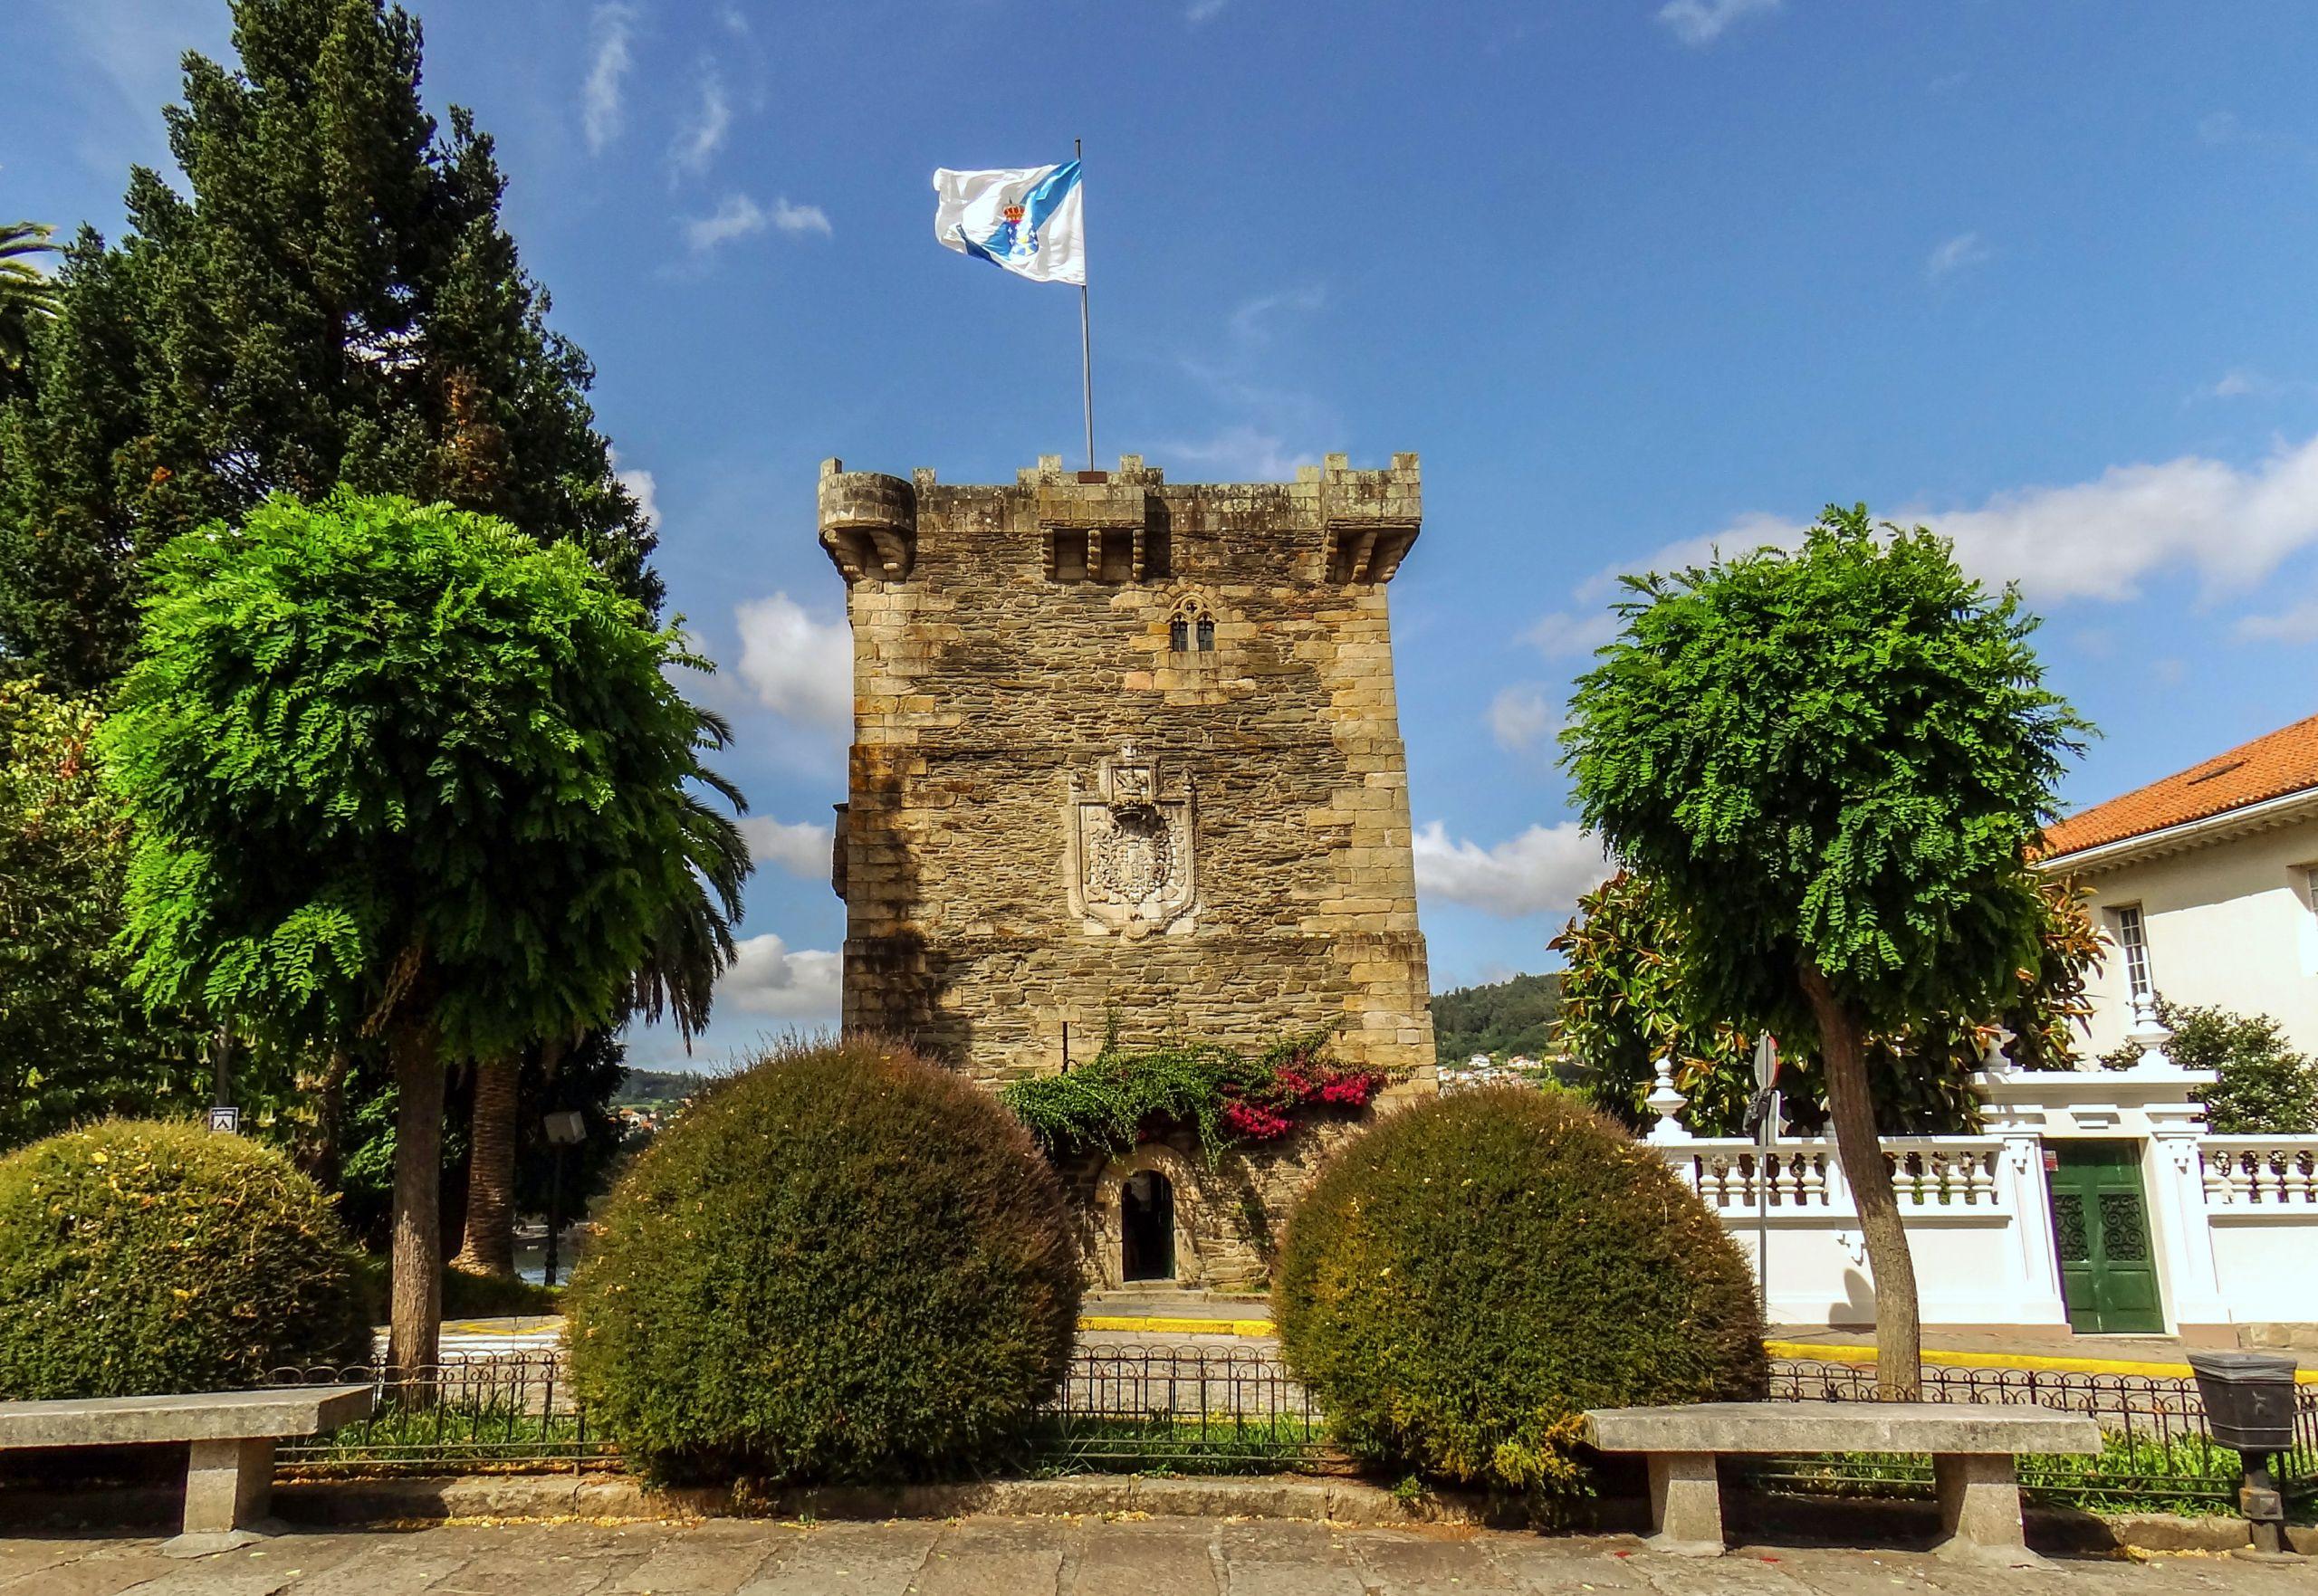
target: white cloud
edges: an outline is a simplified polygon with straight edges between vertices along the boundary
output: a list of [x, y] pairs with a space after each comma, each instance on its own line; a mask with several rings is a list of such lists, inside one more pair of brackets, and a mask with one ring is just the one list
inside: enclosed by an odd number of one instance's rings
[[2194, 400], [2222, 400], [2235, 398], [2273, 399], [2318, 391], [2318, 383], [2308, 379], [2279, 378], [2248, 368], [2237, 368], [2227, 372], [2218, 379], [2194, 391], [2189, 397]]
[[[1909, 504], [1882, 513], [1901, 526], [1923, 524], [1954, 542], [1960, 563], [1991, 584], [2016, 581], [2037, 605], [2132, 599], [2160, 572], [2186, 571], [2214, 593], [2247, 590], [2294, 554], [2318, 544], [2318, 436], [2244, 468], [2199, 455], [2112, 468], [2090, 483], [2008, 490], [1975, 509], [1943, 511]], [[1719, 532], [1678, 542], [1643, 558], [1599, 571], [1573, 591], [1574, 608], [1547, 614], [1525, 636], [1547, 655], [1584, 652], [1577, 645], [1613, 635], [1615, 622], [1606, 610], [1621, 570], [1669, 570], [1762, 546], [1796, 547], [1806, 536], [1806, 523], [1750, 512]]]
[[1234, 482], [1276, 482], [1294, 480], [1298, 465], [1317, 463], [1317, 454], [1294, 451], [1279, 435], [1254, 425], [1242, 424], [1225, 427], [1206, 439], [1158, 444], [1151, 451], [1154, 459], [1164, 462], [1180, 460], [1208, 472], [1210, 480]]
[[715, 997], [719, 1008], [794, 1020], [834, 1024], [839, 1013], [842, 959], [838, 952], [815, 950], [790, 951], [781, 936], [767, 933], [739, 940], [735, 957], [718, 983]]
[[699, 103], [695, 114], [672, 147], [669, 158], [678, 175], [703, 173], [725, 142], [731, 125], [731, 104], [720, 73], [713, 66], [704, 71], [701, 81]]
[[1185, 12], [1186, 21], [1195, 25], [1204, 23], [1221, 13], [1227, 5], [1229, 0], [1193, 0]]
[[620, 468], [618, 452], [615, 448], [610, 454], [615, 478], [635, 500], [648, 526], [657, 530], [660, 523], [660, 513], [656, 501], [656, 479], [652, 472], [640, 468]]
[[699, 254], [735, 240], [761, 233], [770, 225], [792, 237], [813, 234], [828, 237], [833, 231], [826, 214], [815, 205], [793, 205], [784, 197], [777, 198], [770, 212], [746, 194], [729, 194], [711, 215], [688, 220], [684, 225], [687, 246]]
[[1782, 0], [1669, 0], [1657, 13], [1657, 20], [1671, 30], [1681, 43], [1697, 48], [1710, 44], [1738, 22], [1750, 14], [1772, 13], [1781, 8]]
[[2244, 616], [2235, 627], [2236, 636], [2247, 641], [2271, 641], [2301, 645], [2318, 641], [2318, 601], [2306, 601], [2284, 611], [2268, 615]]
[[1532, 826], [1513, 839], [1486, 849], [1468, 840], [1450, 841], [1442, 823], [1436, 820], [1416, 830], [1413, 838], [1416, 883], [1420, 894], [1464, 904], [1506, 918], [1544, 913], [1567, 915], [1578, 897], [1605, 878], [1611, 870], [1599, 842], [1571, 820], [1552, 827]]
[[761, 232], [769, 225], [770, 217], [752, 199], [744, 195], [729, 195], [711, 215], [689, 219], [683, 225], [687, 246], [695, 253], [705, 253], [727, 243]]
[[826, 214], [819, 206], [809, 205], [793, 205], [783, 196], [777, 197], [771, 215], [772, 225], [793, 237], [813, 233], [822, 236], [832, 236], [833, 230]]
[[589, 152], [599, 152], [617, 138], [623, 125], [622, 79], [634, 64], [630, 44], [636, 13], [633, 5], [606, 3], [596, 7], [591, 16], [592, 56], [582, 95], [582, 124]]
[[851, 635], [847, 623], [819, 621], [782, 591], [741, 605], [734, 611], [743, 646], [738, 673], [762, 705], [791, 721], [830, 726], [849, 725], [853, 708]]
[[1551, 737], [1560, 727], [1562, 717], [1561, 704], [1548, 696], [1543, 687], [1534, 683], [1513, 683], [1500, 690], [1492, 702], [1488, 716], [1492, 733], [1500, 747], [1511, 751], [1523, 751]]
[[767, 817], [742, 818], [739, 827], [757, 864], [774, 863], [789, 874], [810, 880], [825, 879], [830, 874], [833, 826], [809, 822], [786, 823]]
[[1983, 264], [1992, 258], [1993, 253], [1977, 232], [1966, 232], [1945, 240], [1931, 252], [1926, 262], [1925, 272], [1928, 280], [1936, 282], [1966, 270]]
[[1301, 287], [1258, 296], [1242, 302], [1232, 313], [1229, 325], [1234, 337], [1243, 341], [1260, 343], [1269, 341], [1273, 320], [1283, 312], [1310, 313], [1325, 306], [1327, 296], [1326, 283], [1315, 282]]
[[1616, 636], [1619, 617], [1604, 604], [1590, 609], [1550, 612], [1543, 616], [1522, 635], [1522, 638], [1549, 658], [1586, 656]]

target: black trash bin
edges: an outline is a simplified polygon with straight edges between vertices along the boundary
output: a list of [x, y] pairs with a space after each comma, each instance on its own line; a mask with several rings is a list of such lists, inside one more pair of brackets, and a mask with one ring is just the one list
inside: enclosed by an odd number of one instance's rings
[[2246, 1351], [2189, 1351], [2187, 1355], [2195, 1375], [2212, 1439], [2240, 1452], [2243, 1478], [2238, 1500], [2251, 1530], [2252, 1551], [2264, 1556], [2290, 1556], [2285, 1536], [2284, 1502], [2270, 1475], [2270, 1455], [2293, 1448], [2297, 1363], [2290, 1355]]

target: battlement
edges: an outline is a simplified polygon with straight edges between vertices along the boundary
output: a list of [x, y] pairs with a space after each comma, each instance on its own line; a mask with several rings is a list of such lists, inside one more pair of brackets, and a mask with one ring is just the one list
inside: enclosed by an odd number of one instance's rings
[[1115, 471], [1072, 471], [1055, 454], [1017, 473], [1015, 483], [936, 487], [934, 472], [920, 468], [910, 479], [845, 470], [838, 459], [824, 462], [819, 483], [819, 540], [849, 586], [866, 578], [891, 583], [908, 580], [916, 568], [921, 537], [939, 540], [953, 522], [997, 523], [1021, 561], [1050, 580], [1145, 583], [1175, 577], [1179, 563], [1197, 565], [1202, 548], [1252, 550], [1308, 579], [1343, 588], [1389, 583], [1422, 530], [1422, 487], [1419, 457], [1404, 452], [1384, 469], [1356, 471], [1341, 453], [1300, 469], [1294, 483], [1169, 483], [1138, 454], [1122, 455]]

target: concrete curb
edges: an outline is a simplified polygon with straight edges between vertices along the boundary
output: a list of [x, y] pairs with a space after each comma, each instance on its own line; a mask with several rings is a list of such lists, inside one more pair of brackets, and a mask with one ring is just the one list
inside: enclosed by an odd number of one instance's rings
[[[958, 1483], [800, 1488], [760, 1495], [735, 1487], [649, 1490], [624, 1475], [591, 1474], [284, 1481], [275, 1486], [275, 1510], [285, 1521], [336, 1525], [453, 1518], [646, 1520], [721, 1517], [833, 1520], [946, 1519], [968, 1516], [1120, 1515], [1223, 1517], [1384, 1525], [1423, 1524], [1520, 1530], [1536, 1527], [1519, 1504], [1494, 1501], [1480, 1493], [1428, 1492], [1410, 1498], [1368, 1481], [1298, 1476], [1183, 1477], [1093, 1475]], [[1740, 1539], [1762, 1531], [1869, 1547], [1930, 1537], [1935, 1511], [1930, 1503], [1807, 1498], [1732, 1490], [1726, 1493], [1733, 1529]], [[2031, 1507], [2026, 1516], [2030, 1543], [2048, 1552], [2229, 1552], [2248, 1543], [2246, 1526], [2235, 1517], [2146, 1514], [2112, 1515]], [[1638, 1499], [1606, 1498], [1578, 1505], [1566, 1534], [1638, 1533], [1646, 1527], [1646, 1505]], [[2295, 1550], [2318, 1554], [2318, 1527], [2297, 1525], [2288, 1532]]]
[[1220, 1516], [1365, 1524], [1512, 1524], [1483, 1498], [1429, 1495], [1406, 1503], [1389, 1489], [1364, 1481], [1306, 1477], [1166, 1477], [1097, 1475], [972, 1482], [797, 1488], [760, 1495], [742, 1488], [685, 1487], [650, 1491], [633, 1479], [618, 1475], [507, 1476], [283, 1481], [274, 1488], [275, 1511], [287, 1521], [337, 1524], [449, 1518], [560, 1518], [640, 1519], [732, 1516], [848, 1520], [1141, 1514], [1173, 1516]]

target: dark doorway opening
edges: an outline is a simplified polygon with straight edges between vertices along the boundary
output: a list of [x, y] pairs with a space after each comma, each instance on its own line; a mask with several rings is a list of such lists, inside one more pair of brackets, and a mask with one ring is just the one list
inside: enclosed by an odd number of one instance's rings
[[1130, 1177], [1123, 1183], [1120, 1199], [1122, 1233], [1122, 1279], [1125, 1281], [1170, 1280], [1175, 1278], [1173, 1197], [1171, 1180], [1158, 1171], [1144, 1171]]

